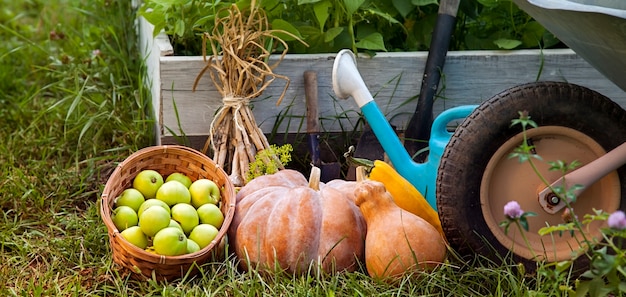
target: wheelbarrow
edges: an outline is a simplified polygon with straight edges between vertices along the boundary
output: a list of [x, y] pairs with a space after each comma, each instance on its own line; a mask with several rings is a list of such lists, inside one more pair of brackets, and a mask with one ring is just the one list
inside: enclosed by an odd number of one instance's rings
[[[599, 208], [610, 213], [619, 209], [626, 210], [626, 150], [626, 110], [601, 94], [582, 86], [560, 82], [535, 82], [522, 84], [503, 91], [477, 106], [461, 106], [443, 112], [435, 119], [431, 128], [430, 149], [426, 163], [415, 163], [408, 155], [380, 112], [360, 76], [353, 55], [346, 50], [337, 54], [333, 70], [333, 88], [340, 99], [353, 96], [396, 169], [416, 187], [438, 211], [447, 238], [451, 246], [462, 255], [482, 254], [498, 262], [510, 254], [514, 261], [524, 263], [527, 271], [535, 271], [537, 261], [560, 261], [572, 259], [572, 253], [585, 253], [582, 237], [602, 241], [602, 221], [592, 222], [583, 234], [576, 232], [559, 236], [540, 236], [537, 230], [548, 225], [555, 226], [574, 216], [581, 218]], [[626, 0], [513, 0], [517, 4], [595, 68], [622, 89], [626, 91]], [[504, 220], [503, 207], [510, 201], [517, 201], [525, 211], [535, 212], [538, 216], [528, 217], [529, 231], [525, 234], [528, 244], [514, 227], [505, 232], [499, 223]], [[533, 147], [533, 152], [544, 160], [535, 162], [536, 168], [510, 157], [524, 141]], [[580, 162], [579, 168], [566, 174], [551, 169], [548, 161]], [[520, 125], [511, 125], [512, 120], [519, 118], [521, 112], [526, 112], [539, 127], [523, 131]], [[575, 185], [582, 186], [574, 192], [576, 200], [552, 192], [546, 181], [554, 187], [562, 186], [568, 189]], [[463, 118], [461, 123], [451, 134], [444, 128], [449, 120]], [[575, 261], [576, 267], [588, 267], [589, 257], [580, 257]], [[573, 215], [566, 210], [567, 203], [574, 207]]]

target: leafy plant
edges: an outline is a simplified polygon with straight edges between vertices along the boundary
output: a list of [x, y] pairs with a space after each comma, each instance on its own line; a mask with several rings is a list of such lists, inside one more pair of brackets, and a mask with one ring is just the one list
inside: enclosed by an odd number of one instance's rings
[[[278, 19], [271, 23], [275, 26], [296, 25], [290, 28], [299, 32], [311, 46], [310, 50], [300, 47], [297, 51], [316, 52], [335, 52], [342, 48], [351, 48], [354, 52], [363, 51], [387, 51], [395, 38], [405, 38], [408, 32], [401, 20], [402, 15], [408, 15], [411, 10], [421, 4], [412, 4], [411, 2], [395, 1], [345, 0], [341, 1], [323, 0], [297, 0], [297, 9], [287, 11]], [[388, 32], [397, 32], [398, 34], [388, 34]], [[299, 20], [294, 22], [289, 20]]]
[[[437, 0], [415, 0], [411, 1], [397, 0], [262, 0], [257, 4], [265, 10], [273, 28], [287, 31], [304, 40], [308, 46], [298, 42], [289, 42], [289, 53], [319, 53], [336, 52], [343, 48], [351, 48], [354, 52], [403, 51], [428, 50], [438, 12]], [[452, 49], [502, 49], [548, 47], [557, 46], [559, 41], [509, 0], [472, 0], [461, 2]], [[204, 32], [211, 32], [214, 25], [214, 20], [220, 9], [234, 4], [242, 8], [250, 5], [250, 0], [231, 1], [181, 0], [146, 0], [138, 13], [155, 26], [153, 34], [158, 34], [162, 30], [169, 35], [177, 55], [197, 55], [201, 52], [202, 40], [199, 36]], [[293, 41], [292, 37], [280, 36], [282, 40]]]
[[211, 32], [218, 11], [231, 5], [233, 1], [214, 1], [192, 0], [146, 0], [138, 11], [138, 15], [142, 16], [154, 26], [153, 36], [155, 36], [163, 30], [170, 36], [172, 44], [175, 46], [174, 51], [179, 55], [197, 55], [201, 52], [202, 44], [199, 37], [203, 32]]
[[[306, 43], [311, 44], [311, 49], [295, 42], [293, 52], [323, 52], [334, 51], [346, 47], [352, 48], [355, 52], [359, 49], [374, 51], [386, 51], [383, 32], [396, 31], [406, 31], [402, 23], [394, 17], [407, 14], [418, 5], [429, 5], [433, 1], [417, 1], [418, 4], [403, 5], [402, 1], [345, 0], [341, 1], [321, 0], [266, 0], [259, 2], [259, 6], [265, 10], [274, 29], [284, 30], [304, 39]], [[196, 0], [149, 0], [144, 2], [139, 14], [155, 26], [154, 35], [163, 30], [172, 38], [172, 42], [178, 46], [181, 54], [196, 50], [201, 44], [197, 36], [203, 32], [211, 32], [215, 18], [221, 8], [235, 4], [241, 8], [251, 5], [249, 0], [237, 1], [217, 1], [213, 2]]]
[[474, 1], [461, 1], [457, 32], [456, 45], [459, 49], [495, 49], [540, 48], [549, 48], [559, 45], [560, 41], [540, 24], [518, 7], [510, 0], [476, 0]]
[[279, 146], [272, 144], [269, 149], [259, 151], [255, 157], [255, 162], [250, 163], [247, 178], [246, 176], [248, 182], [256, 177], [268, 174], [272, 174], [278, 172], [279, 168], [279, 164], [273, 161], [273, 156], [277, 156], [281, 164], [284, 165], [291, 161], [291, 153], [293, 149], [292, 144], [286, 144]]

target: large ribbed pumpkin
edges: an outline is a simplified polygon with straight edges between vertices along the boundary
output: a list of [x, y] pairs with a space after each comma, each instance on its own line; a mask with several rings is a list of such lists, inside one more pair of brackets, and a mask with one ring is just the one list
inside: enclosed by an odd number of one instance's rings
[[318, 267], [329, 273], [340, 271], [353, 271], [358, 267], [364, 256], [364, 241], [366, 233], [366, 224], [358, 208], [353, 201], [354, 184], [346, 181], [333, 182], [334, 186], [328, 186], [319, 182], [319, 169], [314, 168], [310, 183], [299, 171], [285, 169], [274, 174], [257, 177], [241, 188], [237, 195], [236, 211], [228, 232], [230, 244], [244, 269], [251, 267], [266, 270], [280, 269], [292, 273], [301, 274]]

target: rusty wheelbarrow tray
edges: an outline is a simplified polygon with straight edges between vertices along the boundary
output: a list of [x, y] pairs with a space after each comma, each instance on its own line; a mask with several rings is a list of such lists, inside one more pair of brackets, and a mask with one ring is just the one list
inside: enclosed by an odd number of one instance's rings
[[622, 0], [514, 0], [514, 2], [596, 69], [623, 90], [626, 90], [626, 1]]

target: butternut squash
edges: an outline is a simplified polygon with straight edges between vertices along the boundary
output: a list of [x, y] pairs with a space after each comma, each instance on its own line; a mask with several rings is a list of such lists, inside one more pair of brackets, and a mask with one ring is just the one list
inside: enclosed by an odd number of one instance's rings
[[433, 226], [422, 218], [399, 207], [394, 203], [393, 199], [382, 183], [371, 180], [366, 180], [358, 183], [354, 193], [355, 203], [360, 209], [367, 225], [367, 230], [365, 242], [365, 260], [366, 268], [370, 276], [377, 278], [397, 277], [409, 272], [419, 270], [430, 270], [445, 260], [447, 249], [443, 238]]
[[394, 201], [399, 207], [416, 215], [427, 221], [435, 227], [442, 237], [445, 237], [438, 214], [432, 206], [427, 201], [421, 193], [407, 180], [403, 177], [389, 164], [380, 160], [375, 160], [369, 174], [369, 179], [381, 182], [392, 196]]

